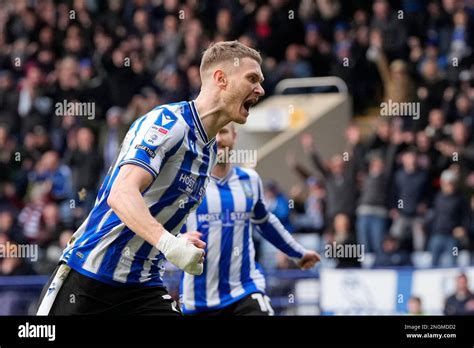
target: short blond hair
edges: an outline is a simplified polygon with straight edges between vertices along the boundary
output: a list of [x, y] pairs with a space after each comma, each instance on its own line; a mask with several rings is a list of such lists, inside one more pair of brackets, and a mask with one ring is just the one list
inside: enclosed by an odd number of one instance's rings
[[247, 57], [255, 60], [260, 64], [262, 63], [262, 59], [259, 52], [254, 49], [247, 46], [243, 44], [238, 41], [224, 41], [211, 44], [208, 49], [206, 49], [203, 55], [200, 67], [201, 74], [208, 69], [218, 63], [226, 61], [233, 61], [236, 59], [241, 59]]

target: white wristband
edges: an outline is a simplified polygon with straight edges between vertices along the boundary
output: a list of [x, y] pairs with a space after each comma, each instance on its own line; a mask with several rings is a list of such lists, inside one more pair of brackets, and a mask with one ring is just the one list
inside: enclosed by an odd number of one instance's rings
[[203, 263], [198, 263], [204, 254], [204, 250], [198, 248], [192, 244], [185, 238], [179, 238], [164, 230], [162, 235], [156, 246], [156, 248], [162, 252], [168, 261], [184, 271], [193, 275], [200, 275], [203, 271]]

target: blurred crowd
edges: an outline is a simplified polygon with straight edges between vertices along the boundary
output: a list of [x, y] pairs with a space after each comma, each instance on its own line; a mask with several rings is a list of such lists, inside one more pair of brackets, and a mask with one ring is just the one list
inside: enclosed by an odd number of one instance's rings
[[[288, 154], [288, 163], [303, 181], [285, 193], [279, 191], [277, 182], [267, 183], [266, 195], [274, 211], [287, 226], [297, 233], [316, 234], [318, 238], [305, 238], [324, 254], [324, 247], [333, 243], [345, 245], [363, 244], [370, 259], [361, 266], [376, 267], [413, 266], [455, 266], [474, 264], [474, 72], [473, 37], [474, 3], [466, 1], [401, 1], [398, 8], [392, 1], [373, 1], [369, 10], [358, 8], [344, 21], [337, 20], [344, 7], [341, 1], [315, 2], [330, 5], [334, 27], [320, 8], [314, 23], [306, 26], [306, 49], [314, 39], [312, 59], [317, 58], [320, 66], [328, 30], [334, 35], [329, 47], [339, 60], [335, 69], [328, 66], [326, 71], [345, 80], [354, 99], [354, 107], [366, 109], [366, 102], [379, 106], [373, 131], [363, 137], [356, 121], [346, 128], [346, 151], [324, 160], [311, 133], [301, 136], [301, 146], [314, 167], [309, 168], [296, 161], [293, 153]], [[359, 257], [345, 255], [332, 264], [336, 267], [361, 267]], [[391, 107], [408, 106], [404, 112]], [[334, 54], [329, 61], [334, 63]]]
[[[356, 125], [347, 128], [348, 157], [335, 156], [326, 162], [320, 157], [311, 135], [302, 136], [302, 146], [315, 165], [314, 171], [290, 161], [303, 180], [289, 192], [281, 193], [276, 182], [266, 183], [266, 197], [272, 209], [292, 233], [319, 235], [324, 242], [363, 243], [376, 256], [375, 266], [409, 265], [412, 250], [432, 252], [434, 265], [454, 263], [456, 258], [442, 256], [450, 248], [472, 250], [474, 246], [472, 211], [474, 207], [471, 191], [474, 186], [474, 150], [472, 138], [474, 115], [472, 2], [455, 0], [348, 1], [336, 0], [154, 0], [106, 1], [0, 0], [0, 242], [38, 244], [41, 261], [25, 267], [0, 261], [0, 274], [50, 273], [72, 233], [82, 222], [93, 205], [99, 184], [115, 158], [118, 147], [131, 123], [156, 105], [194, 98], [200, 89], [199, 65], [201, 53], [211, 42], [236, 39], [262, 52], [265, 90], [269, 96], [278, 82], [285, 78], [334, 75], [341, 77], [348, 84], [356, 113], [362, 113], [383, 101], [420, 102], [420, 117], [381, 117], [369, 138], [363, 140]], [[93, 106], [92, 113], [81, 113], [63, 106], [66, 102]], [[339, 260], [339, 266], [358, 266], [358, 260]], [[289, 209], [289, 198], [295, 206]]]

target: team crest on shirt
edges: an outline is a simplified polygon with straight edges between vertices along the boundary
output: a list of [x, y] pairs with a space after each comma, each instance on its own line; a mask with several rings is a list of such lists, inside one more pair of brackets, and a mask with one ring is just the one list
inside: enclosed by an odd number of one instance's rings
[[163, 109], [157, 120], [156, 124], [167, 130], [170, 130], [176, 122], [177, 118], [173, 113], [166, 109]]
[[155, 124], [151, 126], [145, 135], [145, 140], [144, 138], [145, 143], [151, 146], [155, 146], [159, 144], [159, 143], [164, 137], [168, 135], [169, 132], [176, 122], [178, 118], [174, 114], [165, 109], [163, 109], [160, 114]]

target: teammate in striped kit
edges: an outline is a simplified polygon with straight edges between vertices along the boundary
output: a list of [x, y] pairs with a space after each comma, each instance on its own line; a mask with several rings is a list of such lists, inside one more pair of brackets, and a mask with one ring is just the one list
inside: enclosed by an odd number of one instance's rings
[[297, 243], [274, 215], [267, 211], [263, 198], [262, 180], [254, 170], [233, 166], [220, 156], [230, 153], [234, 145], [236, 135], [233, 123], [221, 128], [216, 137], [219, 155], [219, 161], [212, 171], [211, 180], [201, 205], [188, 218], [182, 232], [187, 235], [202, 239], [206, 244], [206, 256], [203, 273], [199, 275], [183, 274], [180, 290], [184, 313], [203, 315], [269, 315], [273, 314], [269, 299], [265, 294], [265, 280], [255, 261], [255, 253], [252, 234], [255, 230], [259, 232], [276, 247], [295, 260], [300, 268], [308, 269], [314, 266], [321, 258], [316, 252], [307, 250]]
[[194, 275], [202, 274], [205, 244], [191, 234], [183, 238], [176, 237], [190, 212], [194, 210], [202, 201], [212, 168], [216, 160], [215, 136], [220, 129], [231, 121], [245, 123], [249, 109], [264, 93], [261, 83], [263, 78], [260, 66], [261, 58], [258, 52], [235, 41], [215, 43], [204, 53], [200, 68], [202, 84], [201, 92], [195, 101], [163, 105], [157, 107], [135, 121], [126, 135], [115, 163], [110, 169], [102, 184], [94, 206], [88, 217], [78, 229], [63, 253], [60, 264], [43, 292], [38, 315], [103, 314], [154, 314], [177, 315], [181, 314], [162, 283], [163, 263], [165, 259], [187, 272]]

